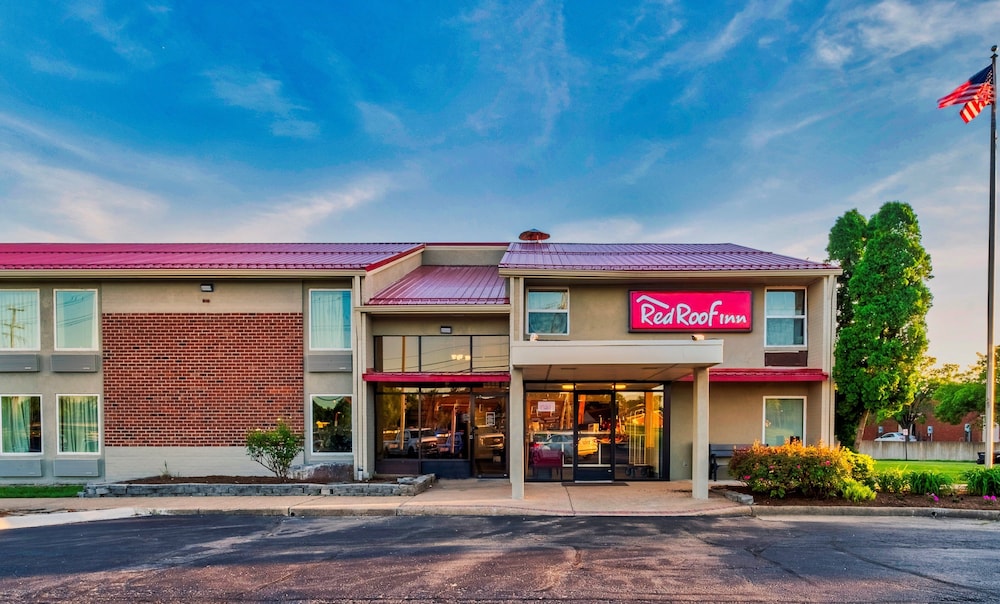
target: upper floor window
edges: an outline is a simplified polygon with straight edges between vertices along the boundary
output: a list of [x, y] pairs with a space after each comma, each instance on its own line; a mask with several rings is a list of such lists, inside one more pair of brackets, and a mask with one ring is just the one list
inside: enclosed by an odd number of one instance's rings
[[98, 349], [97, 294], [96, 290], [55, 290], [54, 296], [55, 302], [55, 350], [94, 350]]
[[0, 350], [40, 350], [39, 294], [38, 290], [0, 290]]
[[804, 346], [806, 341], [806, 322], [805, 289], [770, 289], [766, 291], [765, 306], [766, 325], [765, 330], [765, 345], [770, 347], [789, 346]]
[[313, 350], [334, 350], [351, 349], [351, 290], [316, 289], [310, 290], [309, 305], [309, 348]]
[[565, 290], [529, 290], [527, 294], [527, 309], [526, 328], [527, 333], [534, 334], [567, 335], [569, 331], [569, 291]]

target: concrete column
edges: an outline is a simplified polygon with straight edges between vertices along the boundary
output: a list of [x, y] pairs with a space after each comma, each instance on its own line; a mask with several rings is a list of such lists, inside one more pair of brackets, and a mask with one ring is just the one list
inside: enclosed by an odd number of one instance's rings
[[363, 304], [361, 277], [355, 277], [352, 287], [352, 345], [353, 364], [352, 421], [352, 436], [355, 478], [361, 480], [369, 478], [374, 474], [374, 446], [371, 441], [371, 437], [374, 414], [374, 400], [369, 398], [367, 385], [363, 378], [368, 350], [369, 324], [370, 317], [357, 309]]
[[508, 427], [509, 435], [509, 441], [508, 452], [510, 468], [510, 480], [512, 487], [512, 500], [523, 500], [525, 496], [525, 465], [524, 454], [526, 443], [525, 408], [524, 399], [523, 374], [522, 369], [512, 368], [509, 392], [509, 423]]
[[695, 368], [693, 375], [693, 392], [694, 406], [692, 438], [692, 496], [696, 499], [708, 499], [709, 433], [709, 372], [707, 368]]

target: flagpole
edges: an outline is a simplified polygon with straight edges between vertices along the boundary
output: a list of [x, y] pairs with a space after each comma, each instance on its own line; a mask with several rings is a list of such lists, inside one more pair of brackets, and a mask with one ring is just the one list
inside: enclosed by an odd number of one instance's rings
[[996, 140], [997, 96], [996, 81], [997, 45], [991, 47], [992, 55], [991, 85], [993, 89], [993, 101], [991, 105], [990, 162], [989, 248], [988, 273], [987, 360], [986, 409], [985, 468], [991, 468], [994, 464], [994, 419], [996, 359], [994, 347], [994, 294], [995, 260], [996, 202]]

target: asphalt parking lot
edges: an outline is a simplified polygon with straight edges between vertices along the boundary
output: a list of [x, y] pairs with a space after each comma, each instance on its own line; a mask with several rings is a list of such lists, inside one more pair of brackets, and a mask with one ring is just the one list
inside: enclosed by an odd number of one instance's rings
[[995, 571], [995, 549], [1000, 523], [957, 519], [841, 517], [704, 517], [694, 518], [465, 516], [363, 517], [151, 516], [77, 524], [7, 530], [0, 541], [0, 599], [7, 601], [52, 602], [148, 602], [395, 601], [418, 602], [599, 601], [887, 602], [992, 602], [1000, 591], [1000, 576]]

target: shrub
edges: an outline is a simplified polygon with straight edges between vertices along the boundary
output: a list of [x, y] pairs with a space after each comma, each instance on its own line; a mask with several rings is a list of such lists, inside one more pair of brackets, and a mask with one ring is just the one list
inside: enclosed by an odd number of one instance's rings
[[841, 453], [851, 467], [851, 477], [856, 481], [867, 487], [871, 490], [875, 489], [877, 485], [875, 467], [875, 460], [870, 456], [854, 452], [853, 450], [841, 447]]
[[909, 490], [913, 494], [921, 495], [936, 494], [946, 494], [952, 491], [952, 481], [946, 474], [934, 471], [911, 471], [905, 473], [905, 477]]
[[876, 493], [872, 488], [852, 478], [848, 478], [845, 482], [844, 486], [842, 490], [842, 495], [848, 500], [856, 503], [875, 499]]
[[754, 493], [767, 493], [769, 497], [783, 498], [789, 494], [799, 494], [809, 497], [823, 498], [840, 495], [847, 480], [851, 478], [851, 467], [841, 448], [830, 448], [822, 445], [810, 446], [794, 443], [770, 447], [755, 443], [750, 449], [735, 451], [729, 465], [729, 473], [744, 482]]
[[984, 468], [977, 468], [967, 471], [962, 474], [962, 479], [966, 481], [966, 491], [971, 495], [994, 496], [1000, 496], [1000, 467], [993, 467], [988, 469]]
[[289, 469], [294, 459], [303, 449], [303, 440], [301, 436], [293, 432], [283, 420], [279, 419], [274, 430], [255, 430], [248, 433], [246, 440], [248, 455], [255, 461], [273, 472], [278, 478], [287, 478]]
[[900, 494], [906, 490], [907, 486], [906, 478], [902, 470], [893, 468], [876, 473], [875, 478], [876, 486], [878, 490], [885, 493]]

